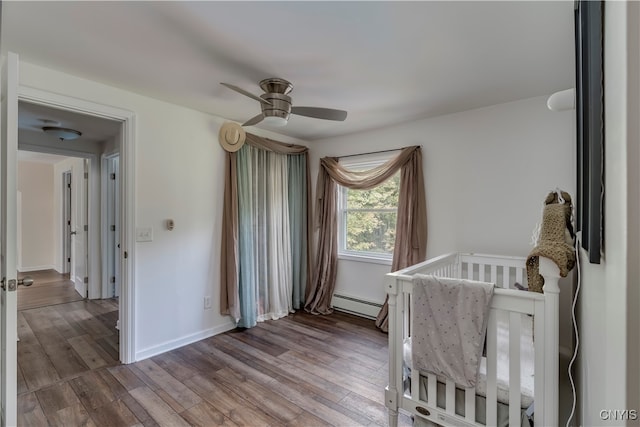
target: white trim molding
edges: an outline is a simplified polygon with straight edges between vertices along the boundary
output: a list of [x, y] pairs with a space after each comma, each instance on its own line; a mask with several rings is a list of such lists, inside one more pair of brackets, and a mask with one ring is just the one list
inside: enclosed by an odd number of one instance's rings
[[216, 327], [205, 330], [185, 336], [175, 340], [168, 341], [164, 343], [142, 350], [136, 354], [135, 361], [139, 361], [185, 346], [210, 337], [226, 332], [235, 328], [236, 324], [230, 321]]
[[17, 270], [21, 273], [39, 271], [44, 270], [48, 270], [52, 269], [57, 271], [56, 267], [53, 265], [39, 265], [41, 266], [22, 267], [18, 267]]

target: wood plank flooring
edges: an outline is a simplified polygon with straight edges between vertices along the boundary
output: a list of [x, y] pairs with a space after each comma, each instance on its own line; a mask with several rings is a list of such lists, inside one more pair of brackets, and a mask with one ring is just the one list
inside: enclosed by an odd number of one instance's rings
[[[120, 365], [115, 362], [112, 341], [105, 331], [112, 319], [109, 302], [96, 303], [92, 301], [65, 304], [21, 312], [21, 355], [19, 403], [19, 426], [134, 426], [386, 426], [388, 421], [384, 398], [388, 362], [387, 335], [376, 330], [372, 321], [338, 313], [327, 316], [314, 316], [302, 312], [274, 321], [265, 322], [252, 329], [231, 331], [130, 365]], [[400, 416], [400, 426], [412, 425], [408, 417]]]
[[62, 274], [52, 269], [22, 273], [18, 273], [18, 278], [23, 278], [28, 275], [34, 279], [34, 284], [29, 287], [19, 286], [17, 290], [18, 310], [21, 310], [83, 300], [82, 296], [76, 292], [73, 283], [70, 279], [68, 274]]

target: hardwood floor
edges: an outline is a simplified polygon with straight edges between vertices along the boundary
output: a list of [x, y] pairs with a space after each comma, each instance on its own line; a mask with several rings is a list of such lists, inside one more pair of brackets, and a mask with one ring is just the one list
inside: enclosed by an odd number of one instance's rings
[[[60, 425], [115, 426], [145, 425], [150, 426], [386, 426], [388, 418], [383, 399], [387, 373], [387, 335], [376, 330], [372, 321], [338, 313], [327, 316], [314, 316], [301, 312], [280, 320], [265, 322], [252, 329], [231, 331], [130, 365], [115, 364], [112, 339], [105, 331], [112, 320], [109, 302], [92, 302], [77, 302], [21, 312], [21, 355], [19, 403], [19, 425], [30, 426]], [[400, 426], [412, 424], [408, 417], [400, 416]]]
[[58, 304], [83, 300], [82, 296], [76, 292], [73, 283], [70, 279], [68, 274], [62, 274], [52, 269], [23, 273], [19, 273], [17, 278], [23, 278], [28, 275], [34, 279], [34, 284], [28, 287], [19, 286], [17, 290], [18, 310], [21, 310]]

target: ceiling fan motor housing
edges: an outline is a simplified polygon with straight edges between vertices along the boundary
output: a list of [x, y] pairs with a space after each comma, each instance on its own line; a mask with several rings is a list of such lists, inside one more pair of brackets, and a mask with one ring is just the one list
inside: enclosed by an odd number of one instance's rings
[[261, 103], [261, 106], [264, 117], [280, 117], [286, 120], [288, 120], [291, 110], [291, 98], [286, 95], [278, 93], [266, 93], [259, 96], [272, 104]]
[[267, 78], [260, 81], [259, 85], [264, 92], [269, 93], [274, 93], [286, 95], [293, 89], [293, 85], [288, 81], [284, 79], [278, 78]]

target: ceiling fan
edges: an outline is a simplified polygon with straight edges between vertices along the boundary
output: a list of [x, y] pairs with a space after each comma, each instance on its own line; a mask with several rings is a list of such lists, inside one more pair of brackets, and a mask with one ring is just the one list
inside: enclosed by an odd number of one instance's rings
[[264, 121], [266, 123], [276, 126], [283, 126], [287, 124], [290, 114], [294, 114], [314, 118], [338, 121], [344, 121], [347, 115], [347, 111], [334, 109], [313, 107], [293, 106], [289, 94], [293, 88], [292, 83], [280, 78], [268, 78], [259, 82], [259, 85], [265, 93], [257, 96], [241, 88], [231, 84], [225, 83], [221, 84], [235, 91], [260, 102], [262, 113], [246, 121], [242, 126], [250, 126]]

